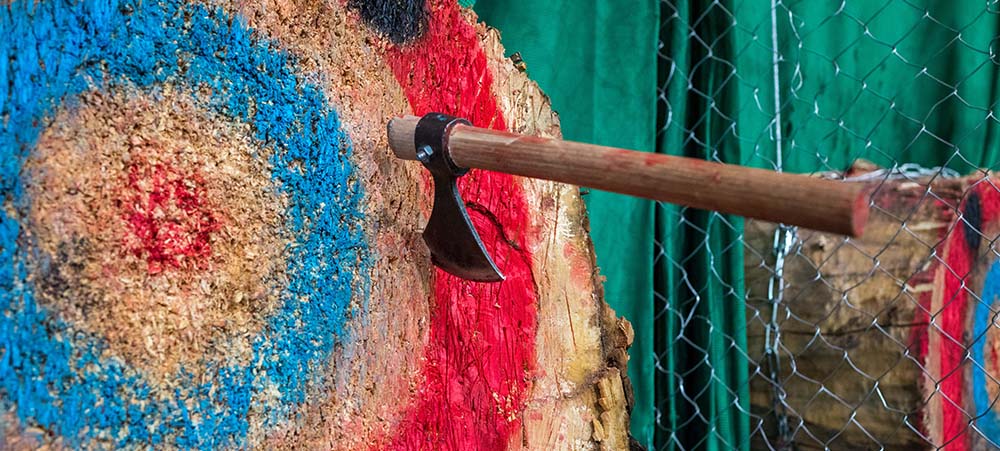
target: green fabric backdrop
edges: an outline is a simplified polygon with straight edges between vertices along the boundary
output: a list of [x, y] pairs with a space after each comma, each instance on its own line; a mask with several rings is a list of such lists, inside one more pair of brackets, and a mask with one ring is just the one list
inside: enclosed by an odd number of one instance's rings
[[[775, 117], [780, 110], [781, 162], [785, 171], [806, 172], [846, 169], [858, 157], [886, 166], [913, 161], [926, 166], [947, 165], [966, 174], [978, 167], [996, 168], [1000, 142], [997, 117], [1000, 71], [990, 56], [991, 44], [1000, 52], [1000, 15], [989, 11], [988, 2], [939, 0], [877, 1], [784, 1], [775, 14], [780, 62], [773, 62], [771, 1], [679, 0], [477, 0], [474, 8], [487, 23], [500, 29], [508, 52], [521, 51], [531, 77], [550, 95], [568, 139], [773, 168], [777, 157]], [[747, 375], [758, 367], [746, 359], [742, 229], [742, 220], [595, 191], [586, 196], [599, 265], [608, 279], [605, 288], [609, 304], [632, 322], [637, 332], [629, 371], [636, 394], [631, 431], [640, 442], [656, 449], [748, 449], [751, 429]], [[775, 76], [779, 94], [775, 107]]]

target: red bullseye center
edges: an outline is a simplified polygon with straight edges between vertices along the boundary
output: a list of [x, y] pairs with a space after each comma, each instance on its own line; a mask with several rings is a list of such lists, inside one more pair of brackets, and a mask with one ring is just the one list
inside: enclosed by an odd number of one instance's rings
[[153, 163], [140, 159], [128, 166], [126, 183], [123, 192], [123, 214], [128, 229], [123, 244], [127, 251], [146, 260], [149, 272], [156, 274], [166, 269], [189, 268], [204, 268], [211, 253], [212, 234], [220, 229], [220, 221], [205, 201], [204, 178], [197, 172], [183, 173], [164, 163]]

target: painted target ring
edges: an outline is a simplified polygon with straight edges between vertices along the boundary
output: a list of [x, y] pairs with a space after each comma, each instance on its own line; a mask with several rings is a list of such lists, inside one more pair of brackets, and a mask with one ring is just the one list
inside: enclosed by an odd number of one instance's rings
[[[5, 313], [0, 319], [3, 354], [0, 366], [0, 386], [18, 405], [18, 415], [48, 426], [74, 447], [85, 434], [116, 447], [139, 443], [154, 445], [169, 442], [183, 448], [239, 445], [251, 432], [248, 417], [257, 416], [266, 427], [287, 415], [291, 407], [303, 401], [318, 363], [330, 357], [354, 297], [365, 291], [366, 242], [361, 227], [361, 193], [352, 179], [351, 144], [321, 90], [294, 75], [289, 58], [266, 41], [253, 37], [246, 26], [206, 7], [165, 2], [42, 2], [15, 2], [1, 27], [15, 37], [4, 40], [2, 53], [19, 56], [9, 68], [13, 86], [0, 85], [0, 99], [8, 99], [5, 133], [0, 134], [0, 185], [7, 202], [0, 214], [0, 297]], [[265, 164], [271, 173], [258, 194], [284, 199], [283, 211], [276, 213], [281, 256], [280, 284], [263, 288], [277, 297], [272, 311], [245, 340], [243, 364], [210, 357], [177, 363], [169, 373], [158, 376], [171, 384], [150, 384], [148, 371], [140, 371], [125, 361], [99, 335], [82, 332], [45, 307], [47, 296], [60, 292], [55, 274], [90, 270], [40, 256], [45, 234], [31, 235], [30, 220], [57, 217], [58, 212], [32, 218], [32, 187], [19, 176], [24, 170], [61, 175], [55, 165], [67, 155], [31, 159], [45, 131], [43, 118], [57, 115], [65, 105], [98, 104], [93, 89], [113, 93], [102, 101], [114, 103], [114, 92], [137, 91], [153, 105], [168, 98], [184, 98], [166, 105], [235, 124], [247, 124], [245, 164]], [[205, 200], [207, 186], [223, 187], [224, 170], [197, 171], [205, 162], [184, 161], [184, 149], [164, 150], [151, 141], [126, 143], [129, 159], [117, 180], [117, 215], [129, 228], [120, 244], [122, 254], [144, 260], [146, 285], [161, 272], [211, 273], [229, 260], [212, 261], [225, 221], [240, 217], [228, 214], [225, 199]], [[50, 245], [71, 256], [91, 251], [80, 249], [103, 225], [93, 222], [73, 229], [78, 239]], [[53, 28], [66, 20], [79, 20], [91, 26]], [[155, 287], [146, 286], [146, 294], [168, 302]], [[48, 290], [36, 280], [37, 274], [50, 274]], [[99, 323], [102, 319], [80, 314], [78, 321]], [[154, 132], [157, 124], [131, 124]], [[137, 274], [109, 274], [123, 279]], [[171, 289], [199, 289], [198, 285]]]
[[956, 200], [957, 208], [943, 201], [938, 202], [951, 224], [934, 250], [941, 258], [913, 279], [928, 281], [934, 288], [920, 294], [920, 309], [915, 312], [917, 323], [931, 325], [915, 336], [914, 342], [923, 370], [921, 386], [926, 405], [921, 420], [921, 428], [932, 443], [940, 444], [950, 450], [965, 450], [996, 446], [1000, 441], [1000, 329], [997, 319], [1000, 291], [1000, 262], [996, 261], [995, 240], [1000, 212], [1000, 194], [992, 178], [971, 178], [963, 187], [964, 197]]
[[1000, 383], [1000, 357], [998, 353], [1000, 349], [1000, 329], [997, 322], [997, 313], [1000, 309], [1000, 262], [993, 262], [985, 277], [980, 299], [975, 303], [972, 332], [974, 339], [970, 347], [973, 362], [970, 368], [972, 375], [972, 396], [975, 407], [976, 426], [985, 436], [1000, 442], [1000, 408], [997, 404], [997, 400], [1000, 395]]

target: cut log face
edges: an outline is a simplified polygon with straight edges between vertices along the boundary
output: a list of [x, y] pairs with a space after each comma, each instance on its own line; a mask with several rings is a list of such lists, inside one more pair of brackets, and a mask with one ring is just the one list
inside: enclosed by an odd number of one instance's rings
[[[998, 258], [993, 243], [999, 232], [1000, 196], [991, 177], [927, 181], [889, 181], [876, 186], [871, 220], [862, 239], [852, 240], [801, 230], [802, 245], [786, 259], [784, 300], [773, 309], [768, 299], [768, 283], [775, 264], [770, 252], [776, 226], [752, 222], [747, 229], [747, 252], [748, 344], [751, 361], [762, 363], [751, 369], [752, 411], [764, 420], [768, 437], [782, 437], [776, 419], [783, 413], [788, 417], [787, 434], [799, 448], [862, 449], [930, 449], [947, 445], [949, 449], [991, 449], [1000, 438], [995, 402], [999, 389], [994, 349], [998, 328], [993, 321], [998, 278], [993, 271]], [[774, 344], [772, 313], [781, 339], [775, 355], [765, 351]]]
[[159, 2], [15, 3], [0, 11], [0, 30], [8, 37], [0, 67], [0, 239], [0, 403], [5, 407], [0, 447], [342, 449], [628, 449], [628, 382], [625, 375], [632, 328], [605, 305], [588, 233], [585, 208], [576, 187], [474, 170], [459, 183], [474, 223], [507, 280], [494, 285], [463, 281], [434, 268], [420, 234], [430, 212], [433, 186], [421, 165], [396, 159], [386, 146], [385, 125], [393, 116], [437, 111], [467, 118], [475, 125], [558, 138], [558, 119], [538, 87], [506, 58], [498, 35], [453, 1], [211, 1], [190, 3], [168, 0]]

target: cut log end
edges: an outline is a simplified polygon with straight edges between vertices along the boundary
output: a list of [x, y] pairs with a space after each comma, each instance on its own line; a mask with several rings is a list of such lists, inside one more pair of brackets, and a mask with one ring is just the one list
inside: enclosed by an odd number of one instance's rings
[[408, 160], [417, 160], [416, 153], [414, 135], [416, 126], [420, 119], [420, 117], [408, 115], [394, 118], [387, 125], [387, 130], [389, 145], [391, 150], [397, 158]]

